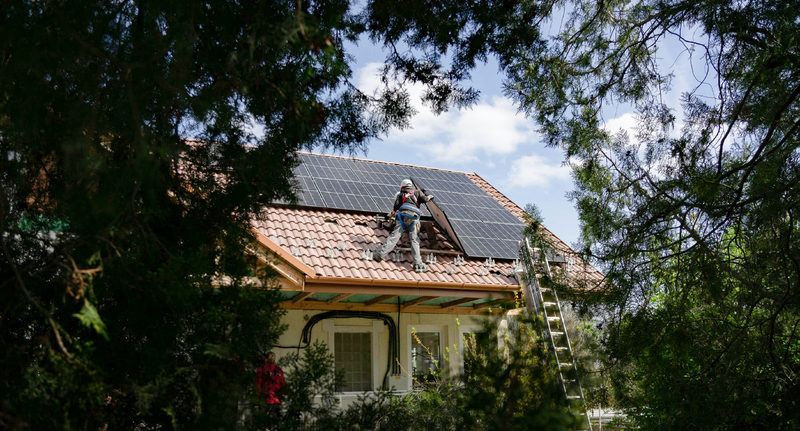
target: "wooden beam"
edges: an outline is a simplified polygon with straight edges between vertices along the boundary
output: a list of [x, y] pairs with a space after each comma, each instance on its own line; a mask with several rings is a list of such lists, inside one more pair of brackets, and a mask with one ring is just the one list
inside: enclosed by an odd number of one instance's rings
[[447, 308], [456, 306], [467, 303], [476, 301], [478, 299], [474, 298], [461, 298], [455, 300], [444, 303], [443, 303], [439, 306], [442, 308]]
[[327, 300], [327, 303], [330, 304], [339, 302], [354, 295], [355, 294], [349, 293], [344, 293], [336, 296]]
[[376, 297], [364, 302], [364, 306], [368, 306], [380, 303], [390, 299], [398, 297], [398, 295], [381, 295], [377, 297]]
[[291, 291], [295, 290], [296, 286], [296, 284], [282, 277], [278, 277], [277, 281], [280, 286], [280, 290]]
[[[395, 280], [364, 278], [355, 278], [328, 276], [318, 276], [313, 278], [307, 277], [305, 281], [305, 288], [296, 290], [339, 293], [368, 293], [373, 292], [377, 289], [385, 289], [384, 294], [395, 294], [403, 296], [417, 296], [421, 295], [463, 297], [485, 297], [484, 293], [510, 293], [519, 291], [520, 287], [518, 284], [485, 284], [465, 282], [461, 283], [424, 281], [420, 280]], [[465, 294], [453, 294], [460, 291]], [[505, 295], [501, 295], [494, 298], [505, 297]]]
[[256, 229], [252, 228], [251, 232], [255, 234], [257, 242], [288, 263], [288, 264], [308, 277], [316, 277], [316, 274], [314, 270], [300, 260], [268, 238]]
[[285, 278], [294, 284], [301, 288], [303, 287], [303, 278], [302, 273], [292, 268], [288, 265], [280, 261], [276, 260], [265, 260], [266, 264], [268, 265]]
[[[350, 302], [341, 302], [329, 304], [325, 301], [318, 301], [312, 300], [293, 303], [290, 299], [281, 303], [282, 308], [293, 310], [314, 310], [318, 311], [337, 310], [364, 311], [370, 311], [386, 313], [390, 313], [397, 312], [398, 305], [394, 304], [377, 304], [369, 306], [362, 304]], [[444, 309], [437, 305], [414, 305], [402, 309], [403, 313], [426, 314], [472, 315], [483, 315], [492, 310], [498, 309], [485, 309], [477, 310], [470, 307], [453, 307]]]
[[[273, 288], [279, 286], [279, 290], [290, 291], [295, 291], [297, 286], [296, 284], [285, 278], [279, 277], [274, 279], [270, 279], [265, 286], [259, 278], [255, 277], [244, 277], [240, 280], [243, 285], [262, 288], [266, 287], [269, 288]], [[227, 286], [232, 286], [233, 280], [230, 276], [212, 277], [212, 286], [216, 287]]]
[[290, 299], [293, 304], [299, 303], [298, 302], [302, 301], [308, 297], [309, 297], [315, 293], [313, 292], [301, 292]]
[[438, 298], [438, 296], [422, 296], [415, 299], [410, 300], [402, 303], [402, 308], [403, 310], [408, 307], [409, 307]]
[[495, 305], [499, 305], [503, 303], [510, 302], [508, 299], [495, 299], [497, 300], [492, 300], [472, 305], [474, 309], [478, 309], [495, 306]]
[[[256, 257], [261, 262], [270, 267], [286, 279], [296, 285], [293, 290], [304, 290], [303, 286], [305, 278], [305, 273], [299, 270], [287, 262], [282, 258], [273, 250], [267, 247], [265, 242], [257, 242], [247, 247], [247, 251]], [[261, 238], [265, 241], [269, 242], [271, 245], [279, 249], [281, 248], [267, 238]]]
[[[495, 290], [472, 289], [471, 285], [465, 284], [464, 289], [458, 288], [437, 288], [434, 283], [428, 283], [432, 286], [418, 287], [398, 287], [381, 285], [381, 280], [375, 280], [375, 285], [368, 284], [371, 280], [361, 281], [357, 279], [342, 279], [353, 281], [349, 284], [340, 283], [332, 284], [311, 283], [307, 278], [303, 291], [338, 294], [345, 293], [375, 295], [424, 296], [464, 298], [469, 297], [479, 299], [489, 298], [496, 299], [513, 297], [513, 293], [518, 291], [519, 287], [513, 290], [504, 288], [504, 286], [494, 286]], [[301, 289], [297, 287], [291, 290], [297, 291]]]

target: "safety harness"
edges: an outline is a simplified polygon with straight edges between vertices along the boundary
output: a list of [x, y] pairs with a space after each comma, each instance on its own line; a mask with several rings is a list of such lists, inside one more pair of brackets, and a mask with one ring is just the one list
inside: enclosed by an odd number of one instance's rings
[[[402, 203], [397, 212], [397, 219], [404, 230], [409, 231], [419, 220], [421, 216], [421, 211], [418, 207], [414, 190], [410, 189], [403, 197]], [[408, 215], [402, 212], [402, 210], [407, 210], [415, 213], [415, 216]], [[407, 227], [403, 219], [403, 218], [413, 220]], [[407, 198], [411, 202], [410, 204], [406, 203]]]

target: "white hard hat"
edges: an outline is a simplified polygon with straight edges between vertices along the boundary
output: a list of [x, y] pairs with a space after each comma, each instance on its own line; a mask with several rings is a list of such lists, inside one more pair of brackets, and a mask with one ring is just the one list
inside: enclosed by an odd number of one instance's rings
[[401, 188], [410, 187], [412, 187], [412, 181], [409, 179], [405, 179], [401, 181]]

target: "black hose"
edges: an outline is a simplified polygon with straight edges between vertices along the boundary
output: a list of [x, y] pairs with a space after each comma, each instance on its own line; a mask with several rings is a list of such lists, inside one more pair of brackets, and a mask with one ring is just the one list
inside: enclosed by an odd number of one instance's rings
[[303, 328], [301, 338], [297, 346], [274, 346], [281, 348], [295, 348], [299, 349], [308, 347], [310, 343], [313, 327], [319, 322], [326, 319], [337, 318], [362, 318], [374, 320], [382, 320], [389, 328], [389, 351], [387, 367], [383, 380], [382, 389], [388, 390], [388, 380], [389, 371], [392, 370], [394, 374], [399, 374], [399, 366], [394, 359], [398, 357], [399, 351], [399, 330], [393, 319], [389, 316], [378, 312], [362, 311], [353, 311], [337, 310], [322, 313], [312, 316]]

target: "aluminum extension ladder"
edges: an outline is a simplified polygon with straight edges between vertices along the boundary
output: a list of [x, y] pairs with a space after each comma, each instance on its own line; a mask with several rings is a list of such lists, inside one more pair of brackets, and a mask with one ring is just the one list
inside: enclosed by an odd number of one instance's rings
[[520, 260], [523, 266], [517, 269], [518, 279], [521, 283], [527, 310], [531, 315], [540, 317], [540, 330], [546, 343], [550, 346], [557, 363], [557, 378], [572, 412], [581, 412], [582, 422], [578, 429], [592, 431], [592, 425], [589, 417], [583, 390], [579, 380], [572, 348], [567, 330], [562, 317], [562, 309], [555, 290], [541, 287], [539, 281], [540, 277], [551, 277], [550, 267], [546, 256], [540, 249], [531, 247], [529, 239], [525, 238], [520, 244]]

